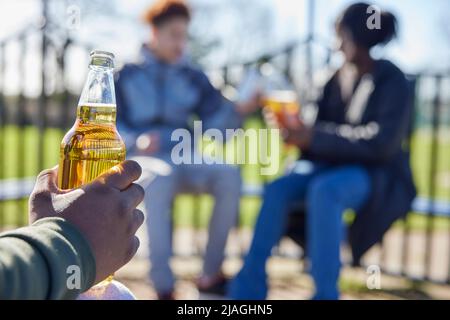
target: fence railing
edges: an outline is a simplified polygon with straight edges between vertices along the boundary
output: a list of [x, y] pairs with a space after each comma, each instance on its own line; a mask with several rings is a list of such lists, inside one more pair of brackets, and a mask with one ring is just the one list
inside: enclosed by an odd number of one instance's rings
[[[76, 104], [76, 98], [70, 94], [65, 81], [67, 74], [67, 53], [78, 45], [67, 38], [58, 46], [47, 36], [46, 25], [39, 29], [32, 27], [0, 42], [0, 228], [18, 226], [26, 223], [27, 198], [33, 185], [34, 177], [40, 170], [55, 163], [58, 155], [58, 145], [62, 135], [72, 123], [72, 113], [74, 109], [67, 106]], [[411, 158], [420, 195], [415, 201], [412, 213], [392, 229], [381, 246], [380, 255], [375, 262], [386, 272], [405, 276], [414, 279], [450, 283], [450, 151], [450, 103], [444, 93], [450, 86], [450, 73], [414, 75], [416, 87], [414, 116], [410, 142]], [[310, 44], [313, 38], [305, 42], [289, 45], [284, 49], [238, 65], [244, 69], [262, 62], [269, 63], [284, 56], [284, 63], [277, 65], [288, 78], [293, 78], [292, 54], [294, 50]], [[26, 58], [31, 54], [38, 55], [40, 63], [39, 71], [33, 75], [40, 79], [30, 79], [27, 70]], [[243, 196], [260, 196], [261, 186], [244, 185]], [[38, 94], [29, 98], [26, 86], [30, 81], [41, 82]], [[14, 94], [7, 94], [6, 87], [13, 73], [20, 84]], [[234, 65], [220, 68], [225, 85], [233, 84], [228, 73]], [[30, 36], [40, 38], [37, 48], [30, 49]], [[17, 56], [9, 61], [7, 51], [16, 46]]]

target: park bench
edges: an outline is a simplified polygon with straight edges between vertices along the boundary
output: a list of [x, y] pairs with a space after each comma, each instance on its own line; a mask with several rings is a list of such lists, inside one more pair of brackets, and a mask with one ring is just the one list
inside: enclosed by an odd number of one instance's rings
[[[32, 191], [35, 181], [35, 177], [28, 177], [30, 178], [0, 180], [0, 201], [17, 200], [23, 199], [28, 197]], [[450, 217], [450, 201], [438, 200], [419, 196], [413, 201], [412, 208], [412, 212], [423, 214], [428, 214], [431, 212], [436, 216], [443, 216]], [[257, 197], [261, 197], [263, 192], [263, 186], [259, 184], [244, 184], [242, 187], [242, 196]]]

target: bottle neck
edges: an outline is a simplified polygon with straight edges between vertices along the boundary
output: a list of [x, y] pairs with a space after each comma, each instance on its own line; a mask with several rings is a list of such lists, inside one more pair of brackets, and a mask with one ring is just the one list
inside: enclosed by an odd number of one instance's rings
[[77, 117], [78, 121], [84, 124], [106, 124], [115, 125], [116, 121], [116, 105], [100, 104], [79, 104], [77, 110]]
[[90, 65], [86, 81], [78, 104], [77, 115], [78, 120], [84, 123], [95, 123], [110, 124], [114, 125], [116, 121], [116, 106], [114, 86], [113, 75], [113, 68], [109, 67]]

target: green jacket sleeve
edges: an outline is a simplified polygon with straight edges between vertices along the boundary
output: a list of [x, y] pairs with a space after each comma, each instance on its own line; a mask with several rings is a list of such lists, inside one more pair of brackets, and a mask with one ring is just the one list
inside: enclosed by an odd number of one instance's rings
[[95, 260], [88, 243], [77, 229], [68, 222], [61, 218], [44, 218], [27, 227], [22, 228], [0, 234], [0, 299], [75, 299], [79, 294], [92, 286], [95, 279]]

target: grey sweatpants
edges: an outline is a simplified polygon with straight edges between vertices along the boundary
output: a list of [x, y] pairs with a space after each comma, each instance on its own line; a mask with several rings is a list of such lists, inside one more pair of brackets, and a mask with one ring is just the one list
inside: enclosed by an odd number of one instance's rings
[[236, 223], [239, 210], [241, 183], [239, 168], [230, 165], [214, 164], [186, 164], [176, 165], [172, 164], [169, 157], [162, 156], [157, 158], [147, 157], [133, 157], [143, 166], [144, 185], [146, 192], [144, 201], [147, 215], [146, 220], [149, 239], [149, 251], [151, 264], [150, 277], [157, 292], [166, 293], [174, 289], [174, 277], [169, 265], [170, 258], [172, 254], [172, 206], [174, 198], [178, 193], [194, 191], [211, 194], [215, 201], [214, 207], [208, 230], [208, 241], [204, 257], [203, 274], [208, 275], [214, 275], [220, 271], [224, 257], [224, 251], [229, 231]]

